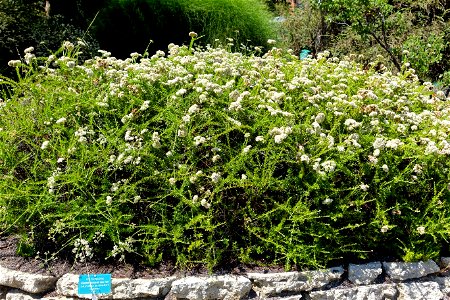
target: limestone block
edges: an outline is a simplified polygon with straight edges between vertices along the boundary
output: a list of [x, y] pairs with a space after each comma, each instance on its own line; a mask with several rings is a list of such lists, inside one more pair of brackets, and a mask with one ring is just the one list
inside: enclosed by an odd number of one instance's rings
[[284, 293], [294, 293], [304, 291], [309, 291], [315, 288], [320, 288], [332, 282], [340, 279], [344, 272], [342, 267], [329, 268], [331, 269], [300, 272], [270, 273], [265, 274], [263, 273], [248, 273], [247, 276], [253, 283], [253, 288], [259, 295], [261, 297], [275, 296]]
[[[130, 299], [139, 298], [160, 297], [164, 297], [170, 290], [172, 282], [177, 278], [174, 277], [166, 277], [168, 278], [148, 279], [141, 279], [113, 278], [112, 281], [111, 294], [98, 295], [98, 299]], [[57, 294], [68, 297], [91, 298], [90, 295], [78, 295], [78, 285], [79, 275], [71, 274], [64, 274], [58, 281], [56, 285]]]
[[398, 292], [398, 296], [397, 300], [441, 300], [444, 296], [440, 289], [438, 282], [413, 282], [411, 283], [399, 283], [397, 286]]
[[429, 280], [438, 283], [440, 289], [442, 293], [448, 296], [450, 296], [450, 277], [434, 277]]
[[32, 274], [19, 271], [11, 270], [7, 268], [0, 266], [0, 286], [5, 286], [19, 289], [23, 291], [35, 294], [42, 293], [54, 289], [57, 278], [52, 276], [48, 276]]
[[250, 280], [242, 276], [228, 275], [223, 276], [197, 277], [188, 277], [177, 280], [172, 283], [171, 295], [178, 299], [187, 299], [198, 300], [215, 299], [234, 300], [246, 298], [252, 287]]
[[382, 266], [380, 262], [371, 262], [371, 263], [359, 265], [353, 264], [349, 264], [348, 273], [348, 279], [352, 282], [358, 285], [369, 284], [373, 282], [378, 276], [382, 274]]
[[383, 266], [385, 270], [387, 275], [393, 280], [398, 280], [400, 281], [409, 279], [418, 278], [426, 276], [430, 274], [439, 272], [440, 270], [439, 266], [432, 260], [429, 260], [425, 262], [421, 261], [422, 262], [410, 262], [412, 263], [404, 262], [383, 262]]
[[33, 300], [40, 299], [40, 297], [36, 295], [31, 294], [21, 291], [22, 290], [13, 289], [7, 293], [5, 299], [8, 300]]
[[309, 295], [311, 300], [382, 300], [396, 300], [397, 290], [395, 284], [375, 284], [377, 285], [360, 286], [352, 288], [337, 289], [333, 289], [324, 291], [320, 291], [312, 292]]

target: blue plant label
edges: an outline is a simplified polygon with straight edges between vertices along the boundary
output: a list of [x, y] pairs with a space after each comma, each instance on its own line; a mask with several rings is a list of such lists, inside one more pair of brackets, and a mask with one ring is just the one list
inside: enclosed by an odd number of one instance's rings
[[111, 293], [111, 274], [83, 274], [79, 276], [78, 289], [78, 295], [85, 294], [97, 295], [100, 294], [107, 294]]

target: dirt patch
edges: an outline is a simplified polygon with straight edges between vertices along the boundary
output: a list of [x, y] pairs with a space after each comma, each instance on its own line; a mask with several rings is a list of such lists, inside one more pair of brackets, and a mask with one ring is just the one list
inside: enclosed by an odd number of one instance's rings
[[[19, 256], [16, 252], [19, 239], [15, 237], [4, 237], [0, 239], [0, 265], [9, 269], [36, 274], [49, 275], [59, 277], [67, 273], [79, 274], [110, 273], [115, 278], [161, 278], [171, 276], [182, 277], [196, 275], [211, 275], [208, 271], [206, 267], [197, 267], [190, 269], [179, 270], [173, 264], [167, 263], [160, 264], [158, 267], [148, 267], [131, 263], [124, 263], [116, 261], [111, 261], [107, 263], [92, 261], [85, 263], [73, 263], [68, 260], [60, 259], [46, 261], [41, 258], [27, 258]], [[284, 272], [284, 268], [280, 266], [265, 267], [250, 265], [239, 265], [215, 270], [212, 274], [217, 275], [229, 274], [244, 275], [249, 272], [259, 272], [263, 273]]]

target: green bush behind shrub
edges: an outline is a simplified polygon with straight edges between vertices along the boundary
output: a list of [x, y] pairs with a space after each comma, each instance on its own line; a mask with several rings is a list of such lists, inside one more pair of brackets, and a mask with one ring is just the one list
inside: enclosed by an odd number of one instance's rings
[[68, 45], [56, 58], [30, 58], [28, 63], [10, 62], [24, 78], [13, 85], [13, 93], [2, 100], [0, 112], [0, 233], [5, 234], [22, 233], [21, 252], [27, 255], [42, 253], [73, 256], [79, 261], [94, 258], [115, 257], [153, 264], [171, 260], [181, 267], [204, 263], [211, 268], [236, 263], [282, 264], [286, 266], [319, 267], [336, 260], [390, 257], [412, 260], [432, 258], [447, 252], [450, 227], [449, 155], [450, 107], [441, 93], [434, 94], [430, 83], [420, 84], [412, 70], [404, 66], [401, 74], [379, 73], [373, 68], [366, 69], [348, 58], [341, 61], [321, 53], [317, 59], [303, 60], [275, 48], [261, 57], [228, 52], [222, 48], [192, 49], [172, 45], [168, 56], [160, 52], [151, 57], [140, 57], [136, 54], [124, 61], [109, 57], [109, 53], [78, 65], [73, 56], [78, 50]]
[[275, 37], [275, 24], [271, 23], [272, 16], [263, 2], [259, 0], [129, 0], [111, 0], [101, 12], [94, 25], [95, 34], [103, 49], [110, 51], [115, 55], [121, 57], [126, 57], [132, 52], [144, 52], [151, 39], [149, 50], [151, 54], [158, 50], [166, 50], [168, 43], [180, 44], [189, 42], [188, 34], [191, 30], [205, 36], [198, 42], [214, 45], [228, 43], [227, 38], [232, 38], [237, 50], [242, 42], [245, 45], [254, 45], [265, 46], [268, 39]]

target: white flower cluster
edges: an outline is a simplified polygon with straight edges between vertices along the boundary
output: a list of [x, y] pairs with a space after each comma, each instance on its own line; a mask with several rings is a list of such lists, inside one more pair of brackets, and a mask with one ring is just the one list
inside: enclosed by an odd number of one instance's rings
[[292, 133], [292, 128], [290, 127], [273, 127], [269, 132], [269, 134], [273, 136], [274, 138], [275, 143], [279, 144], [288, 137], [288, 135]]

